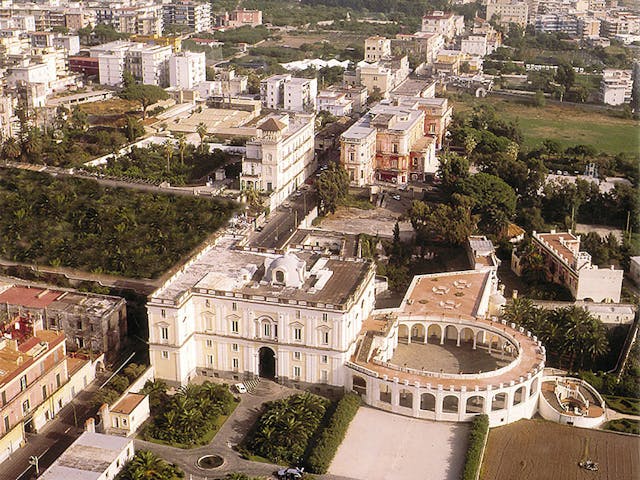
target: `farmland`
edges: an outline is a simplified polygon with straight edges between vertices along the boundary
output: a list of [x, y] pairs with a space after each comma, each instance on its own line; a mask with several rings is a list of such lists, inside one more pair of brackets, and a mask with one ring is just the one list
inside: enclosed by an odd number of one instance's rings
[[[549, 479], [632, 480], [640, 469], [640, 438], [601, 431], [570, 427], [540, 420], [523, 420], [513, 424], [491, 430], [486, 449], [480, 478], [484, 480], [501, 479], [505, 480], [528, 479]], [[599, 472], [593, 472], [582, 469], [577, 464], [587, 459], [599, 463]]]

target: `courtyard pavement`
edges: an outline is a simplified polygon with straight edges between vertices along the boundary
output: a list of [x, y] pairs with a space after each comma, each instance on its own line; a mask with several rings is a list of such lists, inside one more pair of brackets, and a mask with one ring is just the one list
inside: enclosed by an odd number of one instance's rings
[[427, 421], [398, 415], [362, 406], [350, 426], [345, 439], [338, 451], [329, 470], [330, 474], [352, 477], [362, 480], [457, 480], [461, 477], [468, 440], [469, 425], [465, 424]]
[[[514, 359], [506, 355], [502, 358], [500, 353], [489, 354], [487, 347], [480, 345], [473, 351], [471, 343], [463, 342], [460, 347], [456, 347], [455, 342], [448, 341], [443, 345], [432, 343], [419, 343], [414, 340], [408, 345], [401, 340], [390, 362], [398, 366], [437, 372], [441, 371], [445, 373], [475, 373], [481, 371], [485, 372], [501, 368]], [[437, 342], [436, 337], [429, 338], [429, 342]]]

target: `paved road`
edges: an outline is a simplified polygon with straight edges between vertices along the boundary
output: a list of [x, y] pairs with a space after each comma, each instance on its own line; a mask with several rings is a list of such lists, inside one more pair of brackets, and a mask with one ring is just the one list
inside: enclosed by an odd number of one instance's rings
[[[262, 475], [269, 476], [283, 466], [244, 460], [231, 447], [241, 442], [247, 431], [259, 416], [262, 403], [285, 397], [296, 391], [270, 381], [261, 381], [253, 393], [243, 395], [240, 404], [225, 423], [209, 445], [191, 450], [185, 450], [140, 440], [135, 441], [136, 449], [147, 449], [180, 466], [187, 475], [187, 479], [191, 474], [193, 480], [221, 478], [227, 473], [240, 472], [252, 475]], [[222, 456], [225, 462], [221, 467], [211, 470], [203, 470], [196, 467], [196, 462], [202, 455], [216, 454]], [[354, 480], [347, 477], [332, 475], [320, 475], [315, 478], [329, 480]]]

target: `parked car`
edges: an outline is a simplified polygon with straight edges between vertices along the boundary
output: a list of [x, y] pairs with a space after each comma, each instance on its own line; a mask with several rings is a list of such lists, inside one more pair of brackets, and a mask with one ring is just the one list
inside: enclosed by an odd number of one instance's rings
[[237, 392], [241, 394], [247, 393], [247, 390], [243, 383], [236, 383], [234, 386]]
[[392, 198], [397, 201], [400, 201], [401, 199], [400, 195], [396, 194], [392, 195]]
[[285, 468], [278, 470], [277, 475], [279, 479], [286, 480], [298, 480], [303, 478], [304, 468], [300, 467], [293, 467], [291, 468]]

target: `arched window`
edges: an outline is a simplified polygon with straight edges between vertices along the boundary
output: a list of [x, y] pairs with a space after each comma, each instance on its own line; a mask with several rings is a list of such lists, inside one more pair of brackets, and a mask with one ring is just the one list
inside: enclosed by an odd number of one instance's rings
[[277, 283], [284, 284], [285, 280], [285, 276], [283, 271], [282, 270], [278, 270], [276, 271], [275, 272], [275, 280]]

